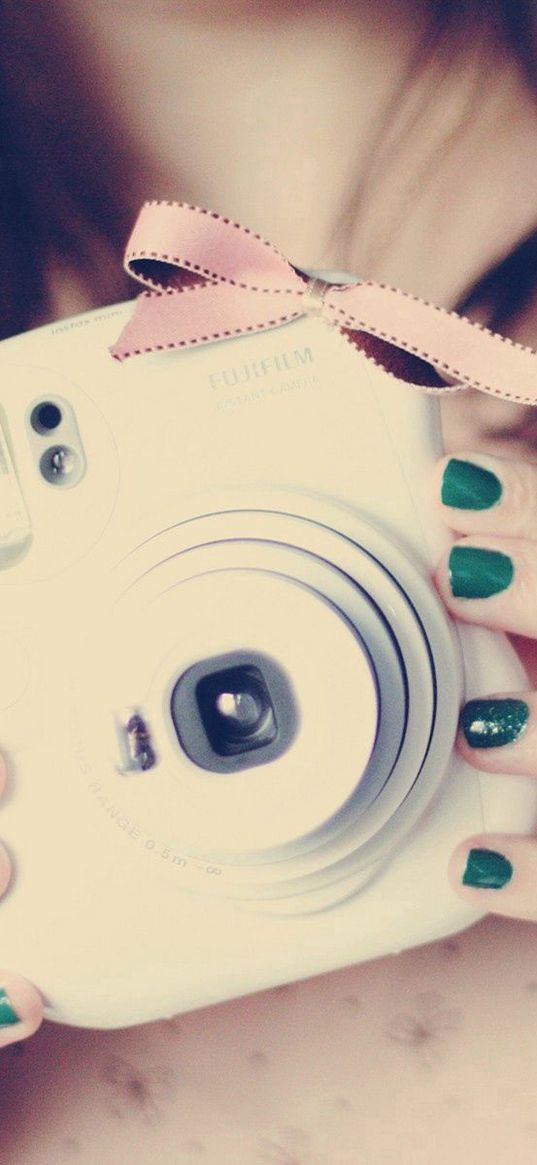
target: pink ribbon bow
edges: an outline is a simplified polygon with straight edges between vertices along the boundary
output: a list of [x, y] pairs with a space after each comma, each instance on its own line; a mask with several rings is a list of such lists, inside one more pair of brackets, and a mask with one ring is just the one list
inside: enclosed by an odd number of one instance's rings
[[395, 375], [425, 391], [453, 391], [467, 386], [517, 402], [537, 405], [537, 353], [462, 317], [397, 289], [368, 281], [356, 284], [334, 284], [300, 273], [269, 243], [248, 229], [215, 213], [181, 203], [153, 201], [143, 206], [125, 252], [126, 271], [152, 290], [140, 294], [132, 316], [110, 351], [117, 360], [150, 352], [193, 346], [277, 327], [313, 311], [341, 330], [351, 342]]

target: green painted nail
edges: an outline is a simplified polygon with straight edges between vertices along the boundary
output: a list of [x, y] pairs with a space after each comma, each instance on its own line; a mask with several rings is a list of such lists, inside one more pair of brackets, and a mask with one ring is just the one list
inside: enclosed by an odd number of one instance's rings
[[0, 1027], [3, 1027], [15, 1024], [21, 1022], [20, 1018], [14, 1010], [11, 1004], [5, 989], [0, 987]]
[[466, 868], [463, 875], [463, 884], [480, 888], [493, 889], [500, 889], [511, 879], [513, 872], [513, 867], [510, 861], [498, 852], [486, 849], [471, 849], [468, 854]]
[[511, 558], [502, 552], [466, 546], [454, 546], [449, 557], [449, 581], [454, 597], [473, 598], [485, 598], [505, 590], [510, 584], [514, 575], [514, 567]]
[[489, 508], [496, 504], [500, 499], [502, 494], [502, 485], [497, 476], [489, 470], [470, 462], [452, 458], [448, 463], [445, 469], [442, 482], [441, 497], [442, 503], [450, 507], [474, 510], [481, 510]]
[[524, 733], [529, 717], [529, 707], [525, 701], [512, 698], [485, 700], [476, 699], [468, 702], [463, 709], [461, 715], [461, 726], [467, 743], [474, 748], [486, 748], [502, 746], [518, 739]]

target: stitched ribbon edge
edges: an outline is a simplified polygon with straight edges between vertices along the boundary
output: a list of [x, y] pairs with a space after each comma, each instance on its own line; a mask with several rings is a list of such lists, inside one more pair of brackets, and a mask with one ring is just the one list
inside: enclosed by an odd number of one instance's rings
[[[151, 200], [142, 207], [126, 249], [124, 265], [129, 274], [151, 291], [143, 291], [137, 302], [133, 316], [111, 349], [112, 356], [121, 361], [135, 355], [212, 342], [282, 325], [304, 315], [304, 299], [310, 295], [311, 284], [320, 281], [315, 277], [309, 277], [292, 266], [276, 247], [254, 231], [215, 212], [183, 202]], [[469, 387], [518, 403], [537, 404], [537, 351], [448, 309], [393, 286], [371, 282], [339, 284], [322, 280], [325, 290], [321, 300], [323, 317], [343, 330], [366, 332], [426, 362], [460, 383], [436, 387], [408, 383], [422, 392], [445, 393]], [[531, 381], [529, 392], [515, 392], [467, 373], [463, 368], [385, 328], [337, 304], [337, 297], [361, 290], [370, 289], [379, 298], [415, 306], [422, 316], [426, 313], [428, 321], [443, 319], [490, 347], [494, 345], [494, 355], [512, 356], [514, 380], [521, 371], [515, 365], [524, 361], [524, 379]], [[204, 296], [208, 315], [215, 309], [215, 296], [222, 285], [257, 295], [258, 307], [266, 296], [287, 296], [299, 304], [296, 310], [282, 315], [270, 311], [268, 319], [213, 331], [204, 326], [199, 334], [170, 339], [165, 342], [142, 343], [149, 301], [166, 296], [177, 302], [177, 296], [187, 291]], [[169, 217], [174, 232], [185, 221], [189, 229], [196, 215], [196, 244], [204, 240], [197, 227], [209, 222], [220, 231], [237, 232], [240, 241], [257, 248], [257, 262], [268, 252], [286, 286], [279, 285], [260, 286], [261, 281], [238, 277], [176, 254], [177, 247], [132, 246], [148, 229], [153, 235], [156, 213], [162, 213], [162, 208]], [[139, 261], [165, 265], [160, 279], [137, 266]], [[182, 283], [187, 276], [193, 277], [197, 282]], [[366, 356], [374, 363], [381, 363], [370, 355]], [[140, 342], [134, 339], [139, 332]]]

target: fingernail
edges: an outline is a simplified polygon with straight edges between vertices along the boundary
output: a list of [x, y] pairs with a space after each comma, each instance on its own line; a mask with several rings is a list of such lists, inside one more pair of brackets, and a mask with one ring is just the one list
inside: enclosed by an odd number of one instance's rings
[[462, 880], [463, 884], [479, 888], [494, 889], [500, 889], [511, 879], [513, 872], [513, 867], [510, 861], [501, 854], [492, 850], [476, 848], [469, 851], [466, 866]]
[[3, 1027], [15, 1024], [21, 1022], [20, 1018], [14, 1010], [5, 989], [0, 987], [0, 1027]]
[[505, 590], [510, 584], [514, 575], [514, 567], [511, 558], [502, 552], [466, 546], [454, 546], [449, 555], [449, 580], [453, 596], [467, 598], [485, 598]]
[[467, 743], [474, 748], [484, 748], [497, 747], [516, 741], [524, 733], [529, 717], [529, 707], [525, 701], [519, 699], [505, 698], [506, 699], [484, 700], [478, 699], [470, 700], [461, 711], [461, 726]]
[[495, 474], [488, 470], [471, 462], [452, 458], [448, 463], [444, 471], [441, 490], [441, 499], [443, 504], [455, 508], [474, 510], [481, 510], [489, 508], [496, 504], [500, 499], [502, 494], [502, 484]]

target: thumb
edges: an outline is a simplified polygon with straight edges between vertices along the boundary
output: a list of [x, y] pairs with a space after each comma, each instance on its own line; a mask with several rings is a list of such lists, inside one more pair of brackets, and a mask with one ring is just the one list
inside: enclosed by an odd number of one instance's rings
[[43, 1017], [43, 1003], [38, 991], [28, 980], [12, 972], [0, 969], [0, 1050], [10, 1044], [21, 1041], [34, 1033], [41, 1024]]

